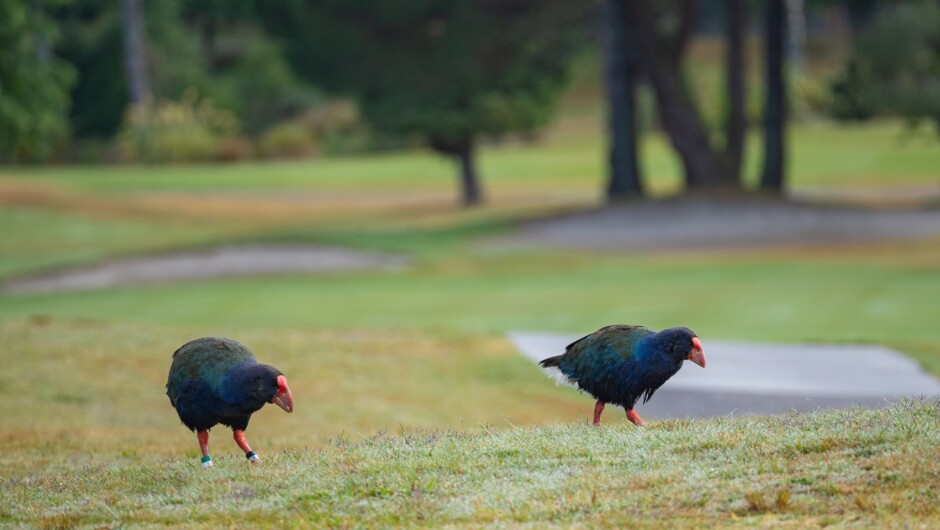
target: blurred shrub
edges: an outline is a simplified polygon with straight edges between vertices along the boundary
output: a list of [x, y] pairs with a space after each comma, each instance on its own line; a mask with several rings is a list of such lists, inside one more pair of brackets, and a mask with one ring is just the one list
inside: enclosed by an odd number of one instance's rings
[[223, 139], [234, 136], [238, 129], [238, 121], [233, 113], [216, 108], [210, 100], [204, 99], [200, 101], [194, 90], [188, 90], [180, 101], [162, 101], [140, 105], [129, 109], [118, 136], [118, 146], [124, 160], [149, 163], [205, 161], [218, 158]]
[[349, 100], [331, 100], [324, 103], [308, 108], [300, 119], [317, 138], [319, 151], [331, 153], [342, 153], [359, 152], [375, 150], [376, 139], [374, 134], [362, 120], [355, 103]]
[[827, 81], [808, 76], [798, 76], [793, 81], [793, 94], [790, 102], [794, 108], [794, 114], [798, 117], [806, 115], [823, 115], [832, 113], [833, 96]]
[[864, 63], [860, 62], [857, 58], [851, 58], [847, 64], [842, 74], [831, 83], [831, 113], [836, 119], [846, 121], [860, 121], [869, 119], [876, 114], [878, 105], [875, 86], [869, 70]]
[[[69, 118], [69, 131], [74, 139], [111, 139], [119, 131], [124, 119], [127, 94], [123, 65], [123, 42], [119, 12], [120, 2], [112, 0], [51, 0], [33, 1], [17, 0], [23, 4], [39, 5], [55, 19], [60, 38], [56, 40], [53, 53], [67, 62], [77, 71], [76, 81], [69, 92], [72, 106]], [[204, 88], [210, 81], [205, 69], [198, 35], [179, 22], [179, 9], [190, 2], [181, 0], [142, 1], [145, 36], [152, 94], [158, 99], [178, 99], [187, 87], [199, 87], [202, 94], [208, 93]]]
[[919, 0], [892, 3], [879, 12], [871, 26], [857, 41], [852, 56], [843, 72], [833, 83], [833, 115], [845, 119], [863, 119], [878, 113], [904, 116], [913, 123], [926, 118], [934, 120], [940, 133], [940, 6], [936, 1]]
[[216, 160], [224, 162], [233, 162], [251, 159], [256, 156], [256, 150], [252, 141], [244, 136], [231, 136], [224, 137], [219, 140], [215, 155]]
[[109, 139], [97, 138], [85, 138], [73, 139], [68, 144], [67, 148], [60, 153], [62, 161], [78, 163], [93, 163], [95, 164], [105, 162], [112, 163], [118, 161], [120, 157], [115, 142]]
[[212, 57], [211, 83], [205, 83], [203, 92], [213, 99], [219, 107], [233, 111], [239, 116], [244, 130], [249, 135], [256, 136], [278, 123], [296, 118], [308, 108], [320, 103], [326, 98], [313, 88], [300, 82], [291, 70], [279, 48], [261, 32], [243, 27], [218, 37]]
[[311, 156], [317, 151], [317, 141], [309, 128], [303, 122], [293, 121], [276, 125], [267, 130], [261, 137], [259, 141], [259, 147], [263, 156], [274, 158], [297, 158]]

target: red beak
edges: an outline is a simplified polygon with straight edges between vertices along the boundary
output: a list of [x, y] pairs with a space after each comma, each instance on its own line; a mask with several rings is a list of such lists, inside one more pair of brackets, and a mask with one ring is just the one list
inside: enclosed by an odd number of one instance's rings
[[271, 403], [274, 403], [290, 414], [293, 410], [293, 400], [291, 392], [287, 383], [286, 377], [283, 375], [279, 375], [277, 379], [279, 390], [272, 399]]
[[693, 345], [693, 349], [688, 356], [688, 360], [689, 360], [705, 369], [705, 359], [700, 339], [697, 337], [693, 337], [692, 340]]

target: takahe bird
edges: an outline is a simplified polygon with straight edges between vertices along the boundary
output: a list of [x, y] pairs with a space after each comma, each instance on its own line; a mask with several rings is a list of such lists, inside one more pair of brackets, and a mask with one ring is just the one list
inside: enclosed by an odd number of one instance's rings
[[220, 423], [232, 428], [234, 439], [251, 463], [259, 463], [260, 459], [248, 444], [244, 434], [252, 414], [268, 403], [274, 403], [290, 414], [293, 409], [293, 399], [286, 377], [274, 367], [258, 363], [251, 351], [241, 344], [231, 339], [205, 337], [188, 342], [174, 352], [166, 386], [169, 399], [184, 425], [196, 432], [202, 454], [202, 467], [212, 467], [208, 446], [209, 429]]
[[598, 425], [606, 403], [623, 406], [628, 419], [638, 427], [646, 424], [633, 409], [640, 396], [644, 397], [644, 403], [650, 399], [655, 391], [681, 368], [683, 361], [689, 360], [704, 368], [705, 360], [700, 339], [690, 329], [681, 327], [655, 332], [643, 326], [614, 325], [603, 328], [568, 345], [564, 354], [542, 360], [539, 364], [545, 369], [560, 371], [559, 379], [574, 385], [596, 398], [593, 421], [594, 425]]

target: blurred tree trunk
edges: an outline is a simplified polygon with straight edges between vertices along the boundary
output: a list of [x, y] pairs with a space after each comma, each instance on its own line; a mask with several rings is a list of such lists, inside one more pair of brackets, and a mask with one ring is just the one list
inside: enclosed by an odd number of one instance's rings
[[787, 20], [785, 0], [767, 0], [765, 18], [765, 56], [767, 85], [764, 118], [764, 137], [765, 147], [763, 168], [760, 186], [762, 190], [778, 193], [782, 192], [784, 177], [785, 149], [786, 93], [785, 75]]
[[725, 156], [730, 176], [740, 182], [745, 139], [748, 126], [746, 112], [746, 50], [747, 6], [746, 0], [727, 0], [726, 38], [727, 42], [726, 74], [727, 80], [728, 114], [726, 120], [726, 135]]
[[468, 137], [455, 140], [451, 140], [439, 138], [431, 138], [429, 144], [435, 150], [444, 155], [454, 157], [460, 167], [461, 201], [464, 206], [474, 206], [482, 203], [482, 196], [475, 161], [475, 143], [473, 138]]
[[123, 36], [124, 52], [124, 66], [129, 92], [129, 101], [133, 106], [147, 101], [151, 95], [150, 81], [147, 67], [143, 23], [143, 14], [141, 0], [121, 0], [121, 27]]
[[789, 62], [794, 71], [800, 74], [804, 73], [804, 55], [803, 51], [806, 40], [806, 12], [804, 0], [786, 0], [786, 5], [788, 24], [788, 34], [787, 42]]
[[679, 2], [679, 26], [671, 42], [665, 42], [657, 30], [658, 25], [647, 0], [630, 0], [624, 3], [630, 32], [635, 38], [642, 68], [651, 83], [655, 93], [660, 120], [684, 166], [686, 186], [690, 189], [736, 188], [740, 184], [727, 170], [721, 154], [711, 145], [707, 128], [693, 104], [682, 81], [681, 70], [681, 59], [694, 26], [696, 1]]
[[636, 57], [634, 45], [631, 41], [625, 17], [624, 0], [606, 0], [602, 14], [602, 44], [607, 92], [610, 152], [607, 194], [608, 201], [615, 201], [644, 195], [638, 165], [638, 133], [636, 123]]
[[[37, 27], [35, 29], [36, 57], [41, 64], [51, 59], [51, 48], [48, 37], [46, 32]], [[41, 0], [33, 0], [31, 3], [31, 15], [38, 20], [42, 19], [46, 16], [43, 4]]]

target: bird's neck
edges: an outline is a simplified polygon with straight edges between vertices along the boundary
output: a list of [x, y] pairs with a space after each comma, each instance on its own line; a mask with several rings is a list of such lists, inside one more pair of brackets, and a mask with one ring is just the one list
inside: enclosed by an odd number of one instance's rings
[[223, 395], [227, 401], [239, 401], [246, 405], [250, 404], [261, 406], [271, 398], [263, 395], [261, 382], [266, 371], [265, 365], [249, 362], [234, 367], [227, 372], [223, 385]]

